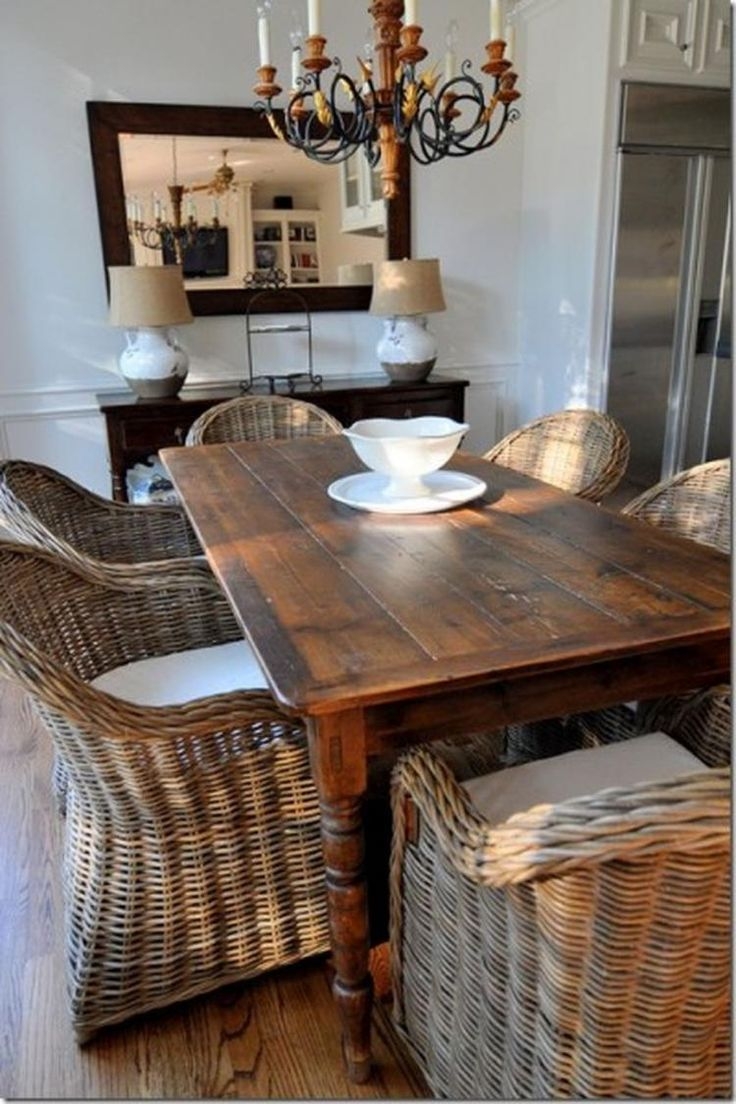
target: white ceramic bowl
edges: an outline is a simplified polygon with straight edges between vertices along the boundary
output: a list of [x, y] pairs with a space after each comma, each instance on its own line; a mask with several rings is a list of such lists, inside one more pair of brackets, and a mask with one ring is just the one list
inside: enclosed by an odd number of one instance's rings
[[450, 418], [438, 416], [423, 416], [418, 418], [400, 419], [375, 418], [358, 421], [343, 431], [358, 456], [368, 468], [388, 477], [388, 482], [382, 493], [391, 497], [413, 497], [430, 493], [428, 487], [422, 483], [422, 477], [442, 467], [452, 456], [469, 427], [467, 423], [459, 423]]

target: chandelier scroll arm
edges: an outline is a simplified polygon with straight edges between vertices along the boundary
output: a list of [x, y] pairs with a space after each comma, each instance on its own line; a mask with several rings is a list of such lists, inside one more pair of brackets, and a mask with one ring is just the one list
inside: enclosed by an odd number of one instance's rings
[[[373, 19], [373, 48], [370, 62], [357, 58], [360, 71], [358, 82], [343, 71], [339, 59], [326, 57], [326, 38], [314, 32], [305, 40], [304, 77], [292, 76], [292, 88], [282, 130], [274, 114], [273, 99], [282, 91], [275, 82], [276, 69], [264, 62], [257, 71], [259, 80], [254, 89], [261, 99], [255, 106], [265, 113], [275, 134], [314, 160], [327, 164], [342, 162], [361, 147], [373, 168], [380, 162], [383, 196], [390, 201], [399, 194], [401, 145], [405, 145], [413, 159], [427, 165], [448, 157], [461, 157], [492, 146], [519, 113], [514, 104], [521, 94], [514, 88], [518, 78], [506, 53], [507, 44], [498, 31], [485, 46], [486, 59], [480, 68], [493, 85], [489, 94], [471, 71], [471, 62], [463, 61], [460, 76], [452, 75], [456, 65], [446, 61], [446, 79], [440, 83], [436, 64], [419, 74], [418, 67], [428, 55], [421, 41], [423, 30], [416, 22], [403, 25], [404, 0], [373, 0], [368, 9]], [[345, 111], [340, 105], [339, 95], [351, 102], [351, 111]], [[331, 65], [335, 69], [330, 82], [322, 81]], [[494, 28], [493, 13], [497, 0], [491, 0], [492, 32]]]

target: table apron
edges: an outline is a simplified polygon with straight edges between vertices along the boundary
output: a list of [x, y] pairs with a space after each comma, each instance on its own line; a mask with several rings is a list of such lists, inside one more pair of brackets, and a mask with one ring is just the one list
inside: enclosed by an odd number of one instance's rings
[[730, 640], [725, 639], [589, 663], [561, 670], [507, 677], [485, 684], [445, 690], [435, 687], [425, 695], [364, 707], [365, 748], [368, 755], [379, 754], [401, 743], [413, 743], [443, 736], [471, 732], [518, 722], [539, 720], [602, 707], [625, 701], [646, 699], [730, 681]]

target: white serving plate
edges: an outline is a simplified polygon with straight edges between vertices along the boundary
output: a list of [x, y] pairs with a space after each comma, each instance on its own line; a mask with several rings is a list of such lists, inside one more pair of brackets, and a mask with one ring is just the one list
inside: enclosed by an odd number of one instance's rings
[[485, 482], [475, 476], [452, 470], [439, 470], [423, 476], [422, 483], [426, 489], [425, 493], [409, 497], [398, 497], [384, 493], [390, 482], [390, 477], [374, 472], [362, 472], [343, 477], [335, 481], [327, 488], [328, 494], [332, 499], [356, 509], [372, 512], [391, 514], [419, 514], [443, 511], [469, 502], [483, 494], [487, 488]]

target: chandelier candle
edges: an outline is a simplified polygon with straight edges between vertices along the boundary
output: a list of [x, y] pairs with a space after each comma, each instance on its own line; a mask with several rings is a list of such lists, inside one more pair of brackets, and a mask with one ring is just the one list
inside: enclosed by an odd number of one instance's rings
[[320, 36], [320, 0], [308, 0], [308, 28], [310, 37], [316, 36]]
[[270, 34], [267, 10], [266, 6], [260, 6], [258, 10], [258, 33], [260, 62], [261, 66], [270, 66]]
[[502, 39], [502, 9], [501, 0], [490, 0], [490, 37], [491, 41]]
[[488, 90], [467, 59], [458, 65], [454, 36], [447, 44], [443, 77], [439, 77], [437, 64], [423, 65], [428, 53], [420, 41], [424, 29], [418, 25], [418, 0], [376, 0], [368, 7], [373, 20], [373, 60], [358, 61], [360, 72], [351, 74], [326, 54], [327, 39], [322, 34], [320, 0], [307, 0], [308, 32], [300, 68], [297, 52], [292, 50], [291, 94], [284, 110], [283, 124], [276, 118], [274, 101], [282, 91], [276, 80], [277, 69], [272, 64], [268, 37], [267, 0], [258, 6], [260, 60], [255, 107], [264, 112], [275, 135], [313, 160], [330, 165], [344, 161], [361, 148], [371, 168], [380, 164], [383, 195], [389, 201], [399, 193], [399, 151], [403, 145], [415, 161], [427, 165], [448, 157], [462, 157], [492, 146], [519, 112], [513, 105], [520, 95], [502, 34], [505, 5], [499, 0], [490, 0], [490, 41], [485, 45], [487, 59], [479, 68], [489, 79]]

